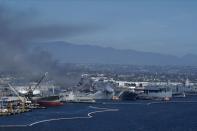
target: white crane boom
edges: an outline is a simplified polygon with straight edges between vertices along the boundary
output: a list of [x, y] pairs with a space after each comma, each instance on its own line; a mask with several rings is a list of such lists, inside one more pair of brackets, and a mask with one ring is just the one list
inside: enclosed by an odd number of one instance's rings
[[[25, 102], [26, 101], [25, 97], [24, 100], [18, 93], [12, 86], [10, 86], [12, 85], [7, 82], [7, 84], [9, 87], [17, 96], [22, 102]], [[3, 80], [0, 78], [1, 81], [5, 81]]]
[[22, 99], [22, 98], [14, 88], [8, 83], [9, 88], [13, 91], [22, 102], [25, 102], [25, 99]]

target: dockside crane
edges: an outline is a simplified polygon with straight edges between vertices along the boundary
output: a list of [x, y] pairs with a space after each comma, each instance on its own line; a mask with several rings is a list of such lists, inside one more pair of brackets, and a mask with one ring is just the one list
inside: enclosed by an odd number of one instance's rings
[[48, 73], [49, 72], [46, 72], [37, 83], [33, 89], [31, 90], [35, 90], [37, 87], [38, 89], [38, 87], [40, 84], [44, 79], [45, 78], [47, 77]]
[[47, 72], [40, 78], [42, 79], [39, 79], [35, 86], [32, 87], [30, 84], [29, 89], [26, 97], [30, 98], [34, 96], [34, 92], [39, 86], [44, 79], [44, 77], [45, 79], [48, 74], [48, 72]]

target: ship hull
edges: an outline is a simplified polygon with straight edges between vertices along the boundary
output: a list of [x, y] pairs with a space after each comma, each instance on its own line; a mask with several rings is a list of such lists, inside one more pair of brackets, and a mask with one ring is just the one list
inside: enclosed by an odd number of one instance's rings
[[63, 102], [61, 102], [59, 96], [47, 96], [49, 97], [44, 97], [40, 99], [39, 99], [35, 102], [41, 106], [46, 107], [61, 106], [63, 105]]
[[58, 101], [39, 101], [37, 102], [40, 106], [47, 107], [51, 107], [58, 106], [62, 106], [64, 104], [62, 102]]
[[119, 98], [121, 99], [119, 100], [136, 100], [137, 96], [137, 94], [133, 92], [129, 91], [126, 91], [122, 93]]

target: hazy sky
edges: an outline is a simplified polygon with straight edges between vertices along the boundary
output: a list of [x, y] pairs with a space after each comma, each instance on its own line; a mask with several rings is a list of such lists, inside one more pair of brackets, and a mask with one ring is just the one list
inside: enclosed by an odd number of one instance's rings
[[120, 49], [133, 49], [143, 51], [156, 52], [181, 56], [190, 53], [197, 54], [197, 1], [193, 0], [143, 0], [79, 0], [16, 0], [2, 1], [0, 3], [22, 12], [30, 11], [34, 12], [33, 15], [37, 17], [32, 21], [44, 24], [62, 24], [83, 25], [91, 27], [92, 30], [70, 37], [62, 38], [62, 40], [78, 44], [86, 44], [104, 46], [112, 47]]

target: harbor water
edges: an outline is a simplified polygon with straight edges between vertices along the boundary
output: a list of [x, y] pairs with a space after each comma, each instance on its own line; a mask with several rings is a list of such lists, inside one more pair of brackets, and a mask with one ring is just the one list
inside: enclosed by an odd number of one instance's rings
[[87, 104], [83, 103], [79, 104], [75, 103], [64, 104], [64, 106], [56, 107], [45, 109], [40, 109], [25, 113], [17, 115], [0, 117], [0, 131], [36, 131], [40, 130], [47, 131], [59, 131], [57, 130], [66, 131], [129, 131], [197, 131], [197, 99], [196, 95], [191, 97], [175, 99], [171, 101], [167, 102], [163, 101], [126, 101], [120, 102], [106, 101], [102, 101], [98, 103], [92, 104]]

